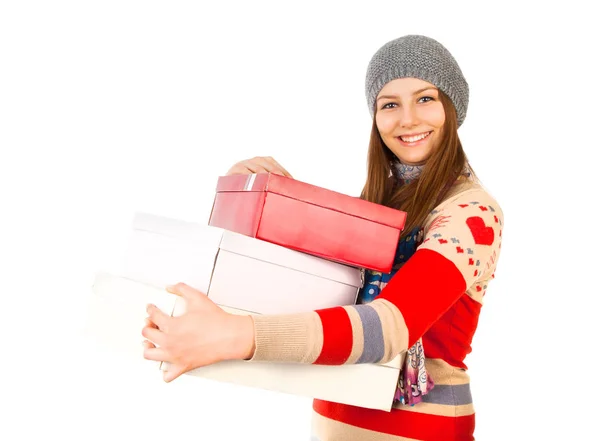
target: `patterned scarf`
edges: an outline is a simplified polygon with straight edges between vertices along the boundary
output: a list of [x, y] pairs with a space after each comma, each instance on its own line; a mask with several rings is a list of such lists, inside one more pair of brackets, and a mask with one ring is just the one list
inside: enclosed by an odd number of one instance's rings
[[[426, 395], [435, 385], [425, 369], [425, 357], [421, 338], [407, 351], [403, 367], [401, 369], [394, 400], [403, 404], [414, 405], [422, 401], [422, 396]], [[363, 304], [369, 303], [376, 298], [389, 281], [408, 259], [413, 255], [423, 239], [423, 231], [422, 227], [416, 227], [398, 245], [392, 270], [389, 274], [366, 270], [364, 287], [359, 292], [358, 303]], [[422, 170], [423, 166], [409, 166], [396, 161], [392, 171], [394, 177], [404, 184], [408, 183], [417, 178]]]
[[404, 184], [407, 184], [419, 177], [423, 169], [423, 165], [407, 165], [397, 161], [393, 163], [392, 170], [392, 174], [396, 179]]

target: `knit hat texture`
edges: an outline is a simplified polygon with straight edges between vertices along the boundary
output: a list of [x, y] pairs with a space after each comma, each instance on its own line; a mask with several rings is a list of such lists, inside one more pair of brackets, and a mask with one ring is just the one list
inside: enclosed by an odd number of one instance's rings
[[384, 86], [389, 82], [395, 79], [409, 77], [417, 78], [431, 83], [448, 95], [456, 110], [458, 126], [462, 124], [466, 116], [469, 97], [469, 87], [456, 60], [444, 46], [432, 38], [419, 35], [407, 35], [388, 42], [384, 45], [373, 55], [368, 66], [365, 84], [365, 91], [368, 105], [372, 116], [374, 115], [376, 97]]

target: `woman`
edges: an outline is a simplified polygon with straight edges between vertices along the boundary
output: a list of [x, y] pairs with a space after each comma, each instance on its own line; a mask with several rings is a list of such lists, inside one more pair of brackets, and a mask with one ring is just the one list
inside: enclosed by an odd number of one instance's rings
[[[368, 157], [368, 176], [361, 197], [370, 201], [400, 209], [408, 213], [407, 224], [399, 244], [394, 267], [390, 274], [367, 272], [365, 287], [361, 290], [359, 304], [298, 314], [248, 317], [228, 315], [199, 292], [183, 284], [169, 287], [170, 291], [184, 296], [188, 302], [188, 312], [179, 318], [168, 317], [151, 304], [148, 308], [149, 319], [142, 333], [146, 338], [144, 358], [172, 362], [171, 371], [165, 374], [165, 381], [170, 381], [190, 369], [228, 359], [243, 359], [328, 364], [387, 362], [403, 351], [407, 351], [406, 362], [401, 374], [392, 411], [386, 412], [315, 400], [313, 426], [314, 440], [472, 440], [475, 422], [465, 358], [471, 350], [470, 345], [476, 328], [484, 294], [494, 274], [500, 250], [503, 216], [499, 205], [477, 182], [463, 151], [457, 132], [466, 115], [468, 100], [468, 86], [456, 61], [440, 43], [428, 37], [409, 35], [390, 41], [379, 49], [370, 61], [366, 78], [366, 94], [373, 121]], [[274, 172], [290, 176], [273, 158], [255, 158], [235, 164], [228, 173]]]

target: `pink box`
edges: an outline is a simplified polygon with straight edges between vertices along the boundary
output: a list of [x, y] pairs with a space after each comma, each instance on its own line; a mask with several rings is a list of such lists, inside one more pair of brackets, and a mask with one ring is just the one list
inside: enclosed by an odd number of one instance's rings
[[217, 191], [208, 225], [223, 228], [337, 262], [387, 273], [391, 270], [400, 235], [405, 225], [406, 216], [405, 212], [275, 174], [259, 173], [260, 174], [221, 176], [217, 184]]

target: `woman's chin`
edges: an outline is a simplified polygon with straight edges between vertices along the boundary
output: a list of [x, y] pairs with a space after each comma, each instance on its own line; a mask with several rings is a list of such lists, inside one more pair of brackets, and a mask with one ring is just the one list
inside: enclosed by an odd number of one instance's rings
[[417, 166], [418, 165], [424, 165], [427, 159], [427, 155], [401, 155], [403, 156], [396, 155], [401, 163], [407, 165]]

